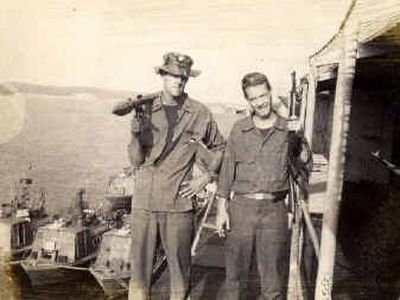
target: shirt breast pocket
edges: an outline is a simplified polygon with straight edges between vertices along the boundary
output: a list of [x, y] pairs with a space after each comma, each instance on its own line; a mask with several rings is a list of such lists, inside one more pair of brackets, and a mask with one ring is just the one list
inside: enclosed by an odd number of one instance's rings
[[[256, 159], [255, 155], [256, 154], [251, 151], [241, 151], [241, 153], [238, 153], [235, 165], [235, 180], [240, 181], [245, 181], [249, 182], [253, 181], [254, 177], [254, 175], [256, 172]], [[241, 149], [244, 150], [246, 149]]]

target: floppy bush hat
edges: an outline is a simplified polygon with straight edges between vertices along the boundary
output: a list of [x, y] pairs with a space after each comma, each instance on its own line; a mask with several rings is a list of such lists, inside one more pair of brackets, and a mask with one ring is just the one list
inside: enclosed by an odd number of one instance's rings
[[191, 69], [193, 62], [192, 58], [188, 55], [182, 54], [175, 52], [168, 52], [163, 57], [163, 65], [155, 68], [156, 73], [159, 74], [163, 72], [170, 74], [187, 78], [189, 77], [197, 77], [202, 72], [199, 70]]

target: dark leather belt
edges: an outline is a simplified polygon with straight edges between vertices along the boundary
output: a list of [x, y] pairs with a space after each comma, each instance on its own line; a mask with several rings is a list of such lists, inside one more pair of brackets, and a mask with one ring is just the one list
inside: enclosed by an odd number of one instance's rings
[[239, 196], [250, 199], [259, 200], [270, 200], [275, 202], [276, 201], [283, 200], [286, 196], [287, 193], [285, 192], [278, 192], [276, 193], [251, 193], [239, 194]]

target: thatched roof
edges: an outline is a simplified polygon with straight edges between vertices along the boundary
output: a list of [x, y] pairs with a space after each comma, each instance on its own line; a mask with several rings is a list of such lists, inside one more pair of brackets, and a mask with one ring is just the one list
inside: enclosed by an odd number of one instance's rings
[[324, 45], [315, 53], [311, 55], [310, 60], [317, 65], [322, 63], [324, 64], [337, 62], [340, 55], [340, 51], [343, 39], [343, 33], [347, 26], [354, 23], [357, 27], [358, 31], [359, 50], [358, 57], [365, 57], [373, 55], [380, 51], [390, 51], [400, 46], [400, 0], [352, 0], [337, 33]]

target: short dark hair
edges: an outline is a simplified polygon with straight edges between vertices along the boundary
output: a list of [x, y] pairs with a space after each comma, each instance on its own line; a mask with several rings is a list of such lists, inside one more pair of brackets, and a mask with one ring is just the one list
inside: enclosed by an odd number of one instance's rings
[[246, 89], [251, 86], [256, 86], [261, 84], [265, 84], [268, 90], [271, 91], [271, 86], [269, 81], [266, 75], [258, 72], [253, 72], [245, 75], [242, 80], [242, 89], [245, 96], [247, 98]]

